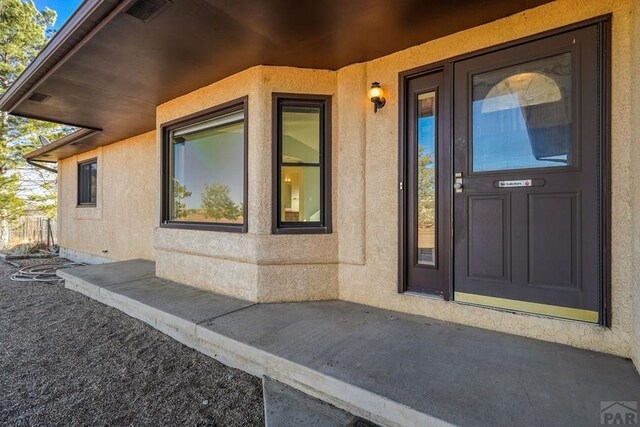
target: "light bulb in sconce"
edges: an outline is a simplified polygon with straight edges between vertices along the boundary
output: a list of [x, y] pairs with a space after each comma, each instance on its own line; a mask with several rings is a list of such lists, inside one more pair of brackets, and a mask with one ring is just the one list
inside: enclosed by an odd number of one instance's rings
[[371, 101], [374, 105], [374, 113], [377, 113], [378, 109], [383, 108], [386, 102], [384, 97], [384, 93], [379, 82], [373, 82], [369, 90], [368, 94]]

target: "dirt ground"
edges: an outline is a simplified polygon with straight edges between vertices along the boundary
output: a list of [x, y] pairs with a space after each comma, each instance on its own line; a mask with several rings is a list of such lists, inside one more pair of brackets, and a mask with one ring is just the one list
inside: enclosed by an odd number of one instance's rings
[[[263, 404], [260, 380], [240, 371], [229, 368], [206, 356], [186, 347], [143, 323], [75, 292], [65, 290], [62, 285], [31, 282], [12, 282], [8, 277], [18, 269], [0, 261], [0, 425], [20, 426], [51, 425], [78, 426], [82, 425], [103, 426], [188, 426], [195, 425], [244, 426], [263, 425]], [[15, 261], [23, 265], [52, 261]]]

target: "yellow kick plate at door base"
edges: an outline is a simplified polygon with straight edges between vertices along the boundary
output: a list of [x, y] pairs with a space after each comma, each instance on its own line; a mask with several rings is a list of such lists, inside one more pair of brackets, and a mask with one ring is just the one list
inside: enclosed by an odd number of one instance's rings
[[599, 318], [599, 313], [595, 311], [586, 310], [536, 303], [507, 299], [460, 292], [454, 292], [454, 299], [459, 302], [485, 306], [490, 307], [530, 313], [588, 322], [597, 323]]

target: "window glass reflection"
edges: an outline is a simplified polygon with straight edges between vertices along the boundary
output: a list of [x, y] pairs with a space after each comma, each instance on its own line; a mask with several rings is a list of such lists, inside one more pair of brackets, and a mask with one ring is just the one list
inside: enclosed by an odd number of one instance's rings
[[559, 55], [485, 73], [473, 76], [473, 101], [472, 110], [473, 132], [472, 136], [473, 164], [473, 171], [487, 171], [567, 166], [570, 162], [571, 132], [571, 53]]
[[96, 203], [97, 199], [97, 162], [94, 162], [89, 165], [90, 169], [90, 182], [89, 199], [90, 203]]
[[285, 163], [311, 163], [315, 164], [319, 163], [320, 153], [319, 154], [320, 140], [320, 108], [308, 107], [295, 107], [283, 106], [282, 111], [282, 161]]
[[95, 205], [97, 200], [97, 160], [93, 160], [78, 165], [78, 204]]
[[418, 129], [417, 184], [417, 241], [418, 245], [417, 252], [417, 264], [435, 265], [436, 219], [436, 167], [435, 163], [436, 149], [436, 93], [432, 91], [418, 95]]
[[176, 130], [172, 132], [173, 167], [171, 220], [195, 222], [205, 222], [239, 224], [243, 224], [244, 182], [244, 119], [242, 113]]

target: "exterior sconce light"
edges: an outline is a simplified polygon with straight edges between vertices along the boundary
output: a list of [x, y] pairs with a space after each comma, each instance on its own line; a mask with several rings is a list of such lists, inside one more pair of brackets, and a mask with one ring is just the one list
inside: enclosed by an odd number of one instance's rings
[[378, 82], [373, 82], [369, 91], [369, 96], [371, 101], [374, 105], [374, 113], [377, 113], [378, 109], [383, 108], [386, 102], [385, 98], [383, 97], [384, 93]]

